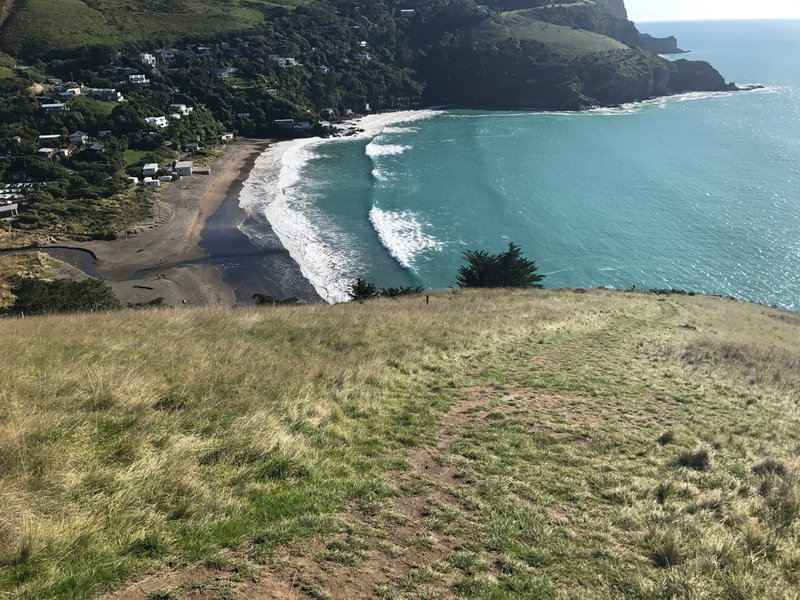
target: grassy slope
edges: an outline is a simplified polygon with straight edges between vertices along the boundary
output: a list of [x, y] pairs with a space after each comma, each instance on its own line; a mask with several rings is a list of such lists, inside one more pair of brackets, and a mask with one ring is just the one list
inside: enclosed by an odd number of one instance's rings
[[302, 0], [233, 0], [229, 2], [214, 0], [185, 0], [178, 2], [107, 0], [20, 0], [13, 8], [0, 29], [0, 47], [14, 55], [23, 50], [37, 53], [47, 50], [60, 50], [101, 43], [113, 45], [139, 40], [176, 39], [189, 35], [199, 35], [220, 31], [244, 29], [261, 21], [263, 17], [260, 8], [279, 5], [292, 6], [299, 4]]
[[547, 23], [536, 19], [536, 9], [529, 9], [503, 13], [499, 17], [486, 21], [476, 29], [488, 38], [500, 40], [511, 38], [540, 42], [547, 45], [554, 51], [567, 57], [575, 57], [593, 53], [614, 50], [622, 50], [628, 48], [624, 44], [608, 37], [583, 30]]
[[797, 455], [800, 444], [800, 316], [726, 299], [603, 292], [503, 292], [435, 294], [427, 307], [420, 298], [320, 307], [127, 313], [4, 321], [0, 361], [5, 367], [0, 412], [0, 591], [22, 598], [89, 597], [135, 573], [196, 560], [207, 570], [126, 590], [119, 598], [408, 598], [790, 598], [800, 591], [800, 489]]

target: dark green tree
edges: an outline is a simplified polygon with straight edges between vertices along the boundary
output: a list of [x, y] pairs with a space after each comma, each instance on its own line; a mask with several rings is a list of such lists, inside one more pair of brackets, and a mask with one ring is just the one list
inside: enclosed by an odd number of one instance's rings
[[527, 288], [534, 287], [543, 287], [539, 283], [545, 276], [538, 274], [535, 262], [524, 257], [520, 248], [512, 242], [509, 246], [507, 251], [496, 254], [490, 254], [486, 251], [478, 250], [465, 251], [463, 255], [467, 263], [458, 269], [457, 282], [460, 287], [480, 287], [484, 288], [505, 287]]
[[11, 290], [16, 298], [14, 305], [8, 309], [8, 313], [17, 315], [22, 314], [28, 315], [73, 312], [82, 312], [108, 310], [119, 310], [121, 306], [119, 301], [108, 284], [102, 281], [91, 279], [81, 281], [59, 280], [47, 281], [34, 278], [23, 278]]
[[378, 290], [374, 284], [359, 277], [352, 285], [349, 294], [351, 300], [355, 300], [361, 302], [365, 300], [376, 298], [378, 297]]

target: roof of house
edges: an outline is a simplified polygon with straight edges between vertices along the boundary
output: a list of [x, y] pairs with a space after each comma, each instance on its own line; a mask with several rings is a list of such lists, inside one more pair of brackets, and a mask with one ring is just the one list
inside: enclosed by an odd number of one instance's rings
[[193, 166], [193, 161], [179, 161], [181, 162], [176, 162], [175, 167], [176, 169], [185, 168], [192, 168]]
[[144, 165], [143, 170], [149, 170], [153, 169], [158, 170], [159, 165], [157, 164], [159, 163], [149, 163]]

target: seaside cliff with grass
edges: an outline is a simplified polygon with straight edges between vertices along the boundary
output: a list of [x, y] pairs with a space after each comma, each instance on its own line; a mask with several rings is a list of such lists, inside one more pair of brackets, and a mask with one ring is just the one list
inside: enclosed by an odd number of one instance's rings
[[0, 355], [4, 369], [0, 409], [0, 596], [12, 598], [202, 599], [263, 598], [582, 598], [791, 598], [800, 591], [800, 483], [798, 472], [800, 320], [797, 315], [725, 298], [586, 290], [462, 291], [328, 306], [284, 306], [241, 309], [165, 310], [4, 320]]

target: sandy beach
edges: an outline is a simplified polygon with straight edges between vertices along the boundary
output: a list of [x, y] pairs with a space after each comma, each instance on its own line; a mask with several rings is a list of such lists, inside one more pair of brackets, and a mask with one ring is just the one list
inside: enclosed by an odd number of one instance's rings
[[[199, 246], [205, 225], [227, 199], [235, 200], [255, 160], [268, 145], [266, 140], [242, 140], [227, 145], [222, 156], [211, 165], [210, 174], [195, 174], [163, 187], [156, 200], [157, 223], [132, 228], [126, 236], [118, 240], [68, 243], [70, 247], [86, 250], [94, 254], [97, 259], [93, 267], [96, 275], [108, 282], [123, 303], [145, 302], [161, 296], [171, 306], [195, 306], [234, 305], [236, 300], [232, 288], [222, 281], [222, 266], [199, 263], [208, 256]], [[75, 258], [54, 249], [51, 254], [74, 264]]]

